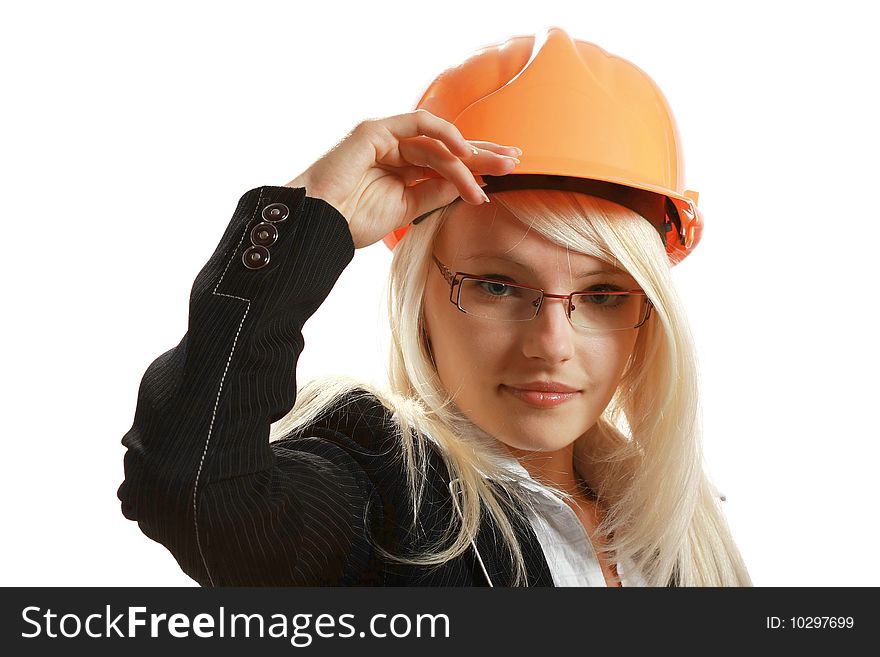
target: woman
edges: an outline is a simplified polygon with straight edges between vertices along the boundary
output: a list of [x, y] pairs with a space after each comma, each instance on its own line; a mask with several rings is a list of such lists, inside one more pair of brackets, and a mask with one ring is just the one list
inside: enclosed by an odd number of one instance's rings
[[[659, 88], [632, 64], [554, 28], [537, 37], [516, 37], [482, 50], [434, 80], [414, 112], [363, 122], [287, 186], [252, 189], [242, 197], [223, 238], [191, 289], [189, 330], [181, 343], [150, 365], [141, 384], [133, 428], [124, 436], [126, 478], [118, 492], [124, 514], [172, 552], [185, 572], [203, 585], [439, 585], [443, 586], [750, 585], [749, 576], [725, 523], [716, 494], [702, 469], [694, 349], [669, 270], [696, 247], [702, 226], [694, 192], [685, 192], [676, 126]], [[304, 346], [301, 330], [357, 250], [381, 240], [394, 250], [388, 289], [392, 337], [389, 387], [385, 390], [344, 377], [315, 380], [297, 391], [294, 369]]]

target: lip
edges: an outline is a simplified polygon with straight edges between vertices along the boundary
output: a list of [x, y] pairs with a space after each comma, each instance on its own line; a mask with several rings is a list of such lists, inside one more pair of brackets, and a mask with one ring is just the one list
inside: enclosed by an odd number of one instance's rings
[[[538, 408], [554, 408], [574, 399], [580, 392], [576, 391], [567, 392], [559, 390], [531, 390], [502, 385], [502, 388], [512, 395], [512, 396], [529, 405]], [[565, 386], [559, 386], [568, 390], [573, 390]]]
[[552, 392], [565, 393], [572, 393], [579, 392], [579, 390], [556, 381], [534, 381], [517, 385], [509, 387], [525, 391]]

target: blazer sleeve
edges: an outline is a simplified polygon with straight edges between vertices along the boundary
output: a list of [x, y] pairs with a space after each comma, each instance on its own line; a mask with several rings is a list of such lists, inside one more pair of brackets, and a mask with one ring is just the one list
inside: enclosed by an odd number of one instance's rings
[[[263, 186], [244, 193], [217, 248], [192, 285], [187, 331], [177, 346], [159, 356], [145, 371], [140, 385], [133, 425], [123, 438], [125, 478], [117, 493], [124, 517], [137, 521], [144, 534], [167, 547], [187, 574], [204, 586], [342, 585], [367, 563], [370, 551], [365, 536], [376, 494], [368, 477], [346, 450], [328, 440], [284, 441], [283, 446], [268, 441], [270, 425], [292, 409], [296, 395], [296, 364], [304, 346], [302, 326], [322, 303], [356, 251], [345, 217], [323, 200], [305, 196], [304, 188]], [[264, 265], [254, 269], [243, 263], [261, 237], [257, 225], [278, 237], [262, 251]]]

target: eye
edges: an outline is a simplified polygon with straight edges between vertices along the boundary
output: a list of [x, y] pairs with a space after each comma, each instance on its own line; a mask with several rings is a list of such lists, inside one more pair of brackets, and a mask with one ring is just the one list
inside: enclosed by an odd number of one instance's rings
[[590, 303], [597, 306], [612, 307], [621, 306], [627, 302], [629, 296], [616, 294], [599, 294], [604, 291], [609, 292], [622, 292], [627, 290], [612, 284], [596, 284], [583, 293], [588, 293], [592, 296], [586, 297]]
[[490, 281], [481, 281], [479, 284], [480, 288], [491, 296], [504, 296], [506, 292], [511, 290], [510, 286], [498, 282]]

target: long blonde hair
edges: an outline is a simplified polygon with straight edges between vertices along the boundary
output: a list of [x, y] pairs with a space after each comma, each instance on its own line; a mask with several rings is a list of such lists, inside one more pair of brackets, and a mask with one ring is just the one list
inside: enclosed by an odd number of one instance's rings
[[[625, 268], [647, 294], [655, 309], [641, 329], [617, 390], [595, 426], [575, 442], [575, 459], [605, 511], [596, 531], [619, 561], [630, 559], [648, 586], [749, 586], [752, 582], [720, 508], [719, 495], [703, 471], [697, 359], [685, 312], [670, 275], [670, 266], [658, 231], [638, 214], [615, 203], [585, 194], [553, 190], [515, 190], [496, 193], [491, 199], [550, 242]], [[480, 525], [482, 506], [493, 518], [509, 551], [514, 587], [526, 583], [526, 569], [509, 514], [522, 514], [529, 501], [509, 471], [501, 471], [494, 457], [502, 453], [496, 440], [478, 428], [460, 412], [438, 378], [423, 323], [423, 297], [435, 239], [442, 225], [448, 205], [409, 230], [394, 252], [387, 286], [391, 341], [388, 385], [383, 388], [345, 376], [322, 377], [303, 385], [290, 412], [272, 426], [272, 440], [306, 427], [346, 394], [373, 394], [391, 413], [400, 442], [412, 504], [412, 527], [416, 529], [430, 448], [441, 453], [452, 480], [457, 480], [460, 522], [452, 518], [442, 537], [421, 554], [404, 556], [378, 550], [389, 560], [424, 566], [441, 564], [468, 551]]]

